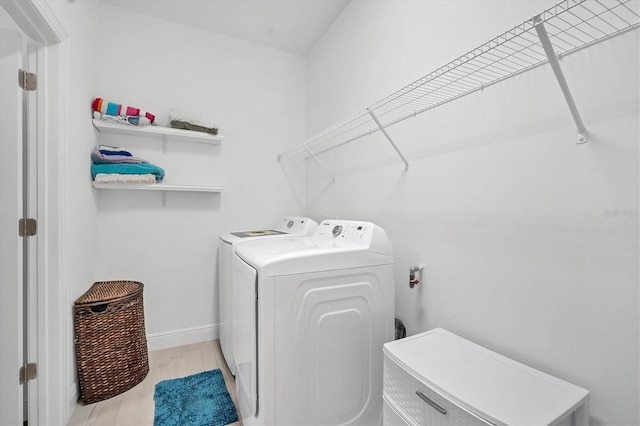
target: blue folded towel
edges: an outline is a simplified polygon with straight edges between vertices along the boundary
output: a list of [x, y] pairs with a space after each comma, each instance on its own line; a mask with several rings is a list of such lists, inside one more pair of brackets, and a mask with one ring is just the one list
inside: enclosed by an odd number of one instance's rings
[[91, 153], [91, 159], [94, 164], [107, 164], [129, 163], [133, 164], [142, 163], [147, 163], [147, 161], [131, 156], [107, 155], [103, 155], [97, 150]]
[[106, 150], [102, 149], [98, 151], [104, 155], [108, 155], [127, 156], [132, 156], [132, 153], [128, 151], [124, 150]]
[[157, 183], [163, 180], [165, 173], [163, 169], [159, 167], [149, 163], [132, 164], [126, 163], [119, 163], [117, 164], [91, 164], [91, 171], [92, 177], [94, 180], [98, 173], [113, 174], [155, 174]]

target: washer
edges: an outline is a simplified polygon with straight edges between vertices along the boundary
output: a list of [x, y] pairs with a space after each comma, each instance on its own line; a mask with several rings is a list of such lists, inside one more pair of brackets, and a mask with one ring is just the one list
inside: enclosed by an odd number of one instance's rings
[[219, 338], [223, 355], [232, 373], [236, 375], [236, 365], [233, 357], [232, 328], [231, 324], [233, 299], [232, 270], [233, 253], [236, 246], [243, 242], [254, 241], [258, 239], [269, 239], [285, 237], [296, 235], [304, 236], [313, 234], [318, 225], [313, 219], [302, 217], [284, 217], [276, 224], [275, 229], [250, 231], [230, 232], [220, 235], [219, 246], [219, 313], [220, 317], [219, 324]]
[[234, 258], [233, 346], [237, 369], [236, 387], [241, 417], [244, 425], [303, 424], [382, 424], [383, 344], [393, 340], [394, 326], [394, 311], [393, 256], [391, 244], [384, 231], [373, 223], [325, 219], [311, 237], [292, 237], [243, 243], [236, 248]]

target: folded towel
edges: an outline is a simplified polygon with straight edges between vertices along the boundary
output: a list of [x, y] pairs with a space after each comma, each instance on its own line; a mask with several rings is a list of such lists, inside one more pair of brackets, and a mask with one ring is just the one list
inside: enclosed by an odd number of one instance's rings
[[153, 174], [140, 174], [136, 175], [128, 174], [106, 173], [98, 173], [95, 177], [94, 181], [100, 183], [156, 183], [156, 176]]
[[169, 122], [172, 128], [189, 130], [201, 132], [217, 135], [219, 129], [215, 128], [207, 128], [200, 126], [195, 125], [187, 122], [173, 120]]
[[213, 134], [217, 134], [218, 130], [216, 125], [214, 123], [205, 121], [198, 117], [194, 114], [183, 110], [172, 108], [169, 114], [169, 120], [171, 127], [191, 130], [209, 133]]
[[151, 121], [147, 117], [139, 116], [132, 116], [128, 115], [120, 116], [113, 116], [94, 111], [93, 115], [94, 119], [109, 122], [126, 125], [131, 125], [138, 126], [142, 127], [151, 125]]
[[121, 151], [122, 149], [122, 148], [115, 146], [102, 145], [98, 145], [98, 149], [100, 150], [111, 151]]
[[105, 100], [101, 98], [95, 98], [92, 104], [92, 109], [101, 113], [113, 116], [142, 116], [148, 118], [152, 124], [155, 120], [155, 115], [152, 114], [138, 108], [114, 103]]
[[113, 154], [106, 155], [99, 151], [100, 150], [95, 150], [91, 155], [92, 162], [95, 164], [112, 163], [134, 163], [132, 164], [141, 163], [147, 163], [147, 161], [133, 156], [121, 155], [111, 155]]
[[106, 156], [124, 156], [131, 157], [133, 156], [131, 152], [124, 150], [120, 150], [116, 151], [112, 150], [105, 150], [99, 149], [98, 152], [103, 155]]
[[132, 164], [124, 163], [122, 164], [91, 164], [91, 171], [92, 177], [94, 180], [97, 174], [101, 173], [110, 174], [108, 173], [125, 174], [153, 174], [155, 177], [157, 182], [161, 182], [164, 177], [165, 173], [163, 169], [150, 163]]
[[131, 152], [130, 152], [125, 149], [120, 147], [103, 145], [98, 145], [97, 149], [101, 154], [106, 155], [111, 155], [128, 156], [132, 156]]

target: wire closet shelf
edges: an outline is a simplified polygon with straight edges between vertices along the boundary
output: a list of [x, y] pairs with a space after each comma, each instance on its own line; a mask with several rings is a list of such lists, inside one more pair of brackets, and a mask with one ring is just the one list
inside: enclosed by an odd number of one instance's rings
[[390, 126], [456, 99], [546, 63], [550, 62], [567, 100], [583, 142], [586, 142], [586, 130], [580, 119], [561, 71], [558, 64], [558, 58], [612, 37], [637, 28], [640, 24], [638, 8], [640, 2], [632, 0], [565, 0], [476, 48], [353, 115], [338, 122], [279, 155], [278, 160], [285, 158], [314, 158], [318, 155], [381, 130], [408, 167], [408, 163], [384, 129]]

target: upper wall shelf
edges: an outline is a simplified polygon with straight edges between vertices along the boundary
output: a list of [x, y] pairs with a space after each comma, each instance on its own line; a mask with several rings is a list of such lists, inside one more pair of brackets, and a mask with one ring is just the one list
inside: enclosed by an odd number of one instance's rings
[[110, 133], [133, 136], [149, 137], [162, 139], [165, 143], [168, 140], [213, 144], [216, 145], [221, 143], [224, 138], [222, 135], [213, 135], [208, 133], [157, 126], [130, 126], [93, 119], [94, 126], [101, 132]]
[[298, 145], [280, 154], [277, 158], [314, 158], [322, 165], [315, 156], [381, 130], [408, 167], [408, 163], [386, 132], [386, 128], [414, 116], [548, 62], [552, 66], [574, 119], [579, 135], [579, 143], [587, 142], [587, 134], [558, 63], [558, 56], [565, 55], [638, 27], [639, 23], [638, 2], [633, 0], [600, 1], [592, 0], [565, 0], [454, 60], [353, 115], [316, 134]]

